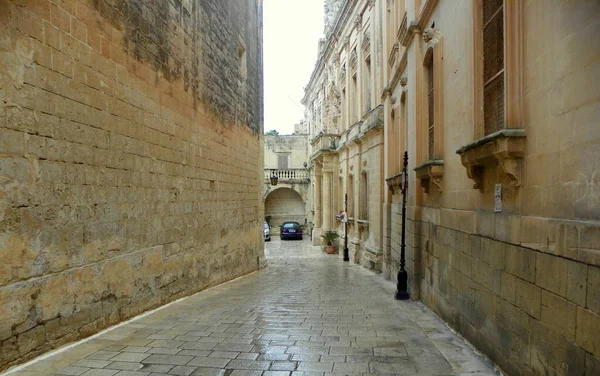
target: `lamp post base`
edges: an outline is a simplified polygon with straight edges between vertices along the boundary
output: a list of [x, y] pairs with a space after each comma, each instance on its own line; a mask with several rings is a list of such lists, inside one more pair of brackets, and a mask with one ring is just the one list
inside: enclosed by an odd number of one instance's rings
[[349, 251], [347, 247], [345, 247], [343, 251], [343, 261], [349, 261]]
[[402, 270], [398, 272], [397, 292], [396, 290], [395, 295], [395, 299], [398, 300], [408, 300], [410, 297], [408, 292], [407, 291], [407, 272], [403, 270]]

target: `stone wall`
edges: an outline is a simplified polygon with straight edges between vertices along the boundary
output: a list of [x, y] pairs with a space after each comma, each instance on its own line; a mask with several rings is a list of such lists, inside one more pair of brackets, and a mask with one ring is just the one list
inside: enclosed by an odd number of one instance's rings
[[[395, 174], [391, 171], [398, 152], [408, 151], [409, 184], [406, 227], [406, 260], [411, 298], [423, 301], [510, 375], [597, 375], [600, 371], [600, 328], [599, 292], [600, 256], [600, 132], [598, 111], [600, 96], [590, 79], [600, 73], [600, 42], [588, 43], [588, 34], [600, 29], [600, 5], [596, 2], [568, 2], [564, 3], [504, 1], [505, 45], [505, 127], [525, 134], [521, 154], [508, 164], [503, 158], [509, 153], [487, 160], [469, 174], [457, 150], [482, 137], [477, 127], [481, 92], [476, 73], [483, 54], [476, 45], [478, 2], [407, 1], [407, 16], [405, 26], [397, 25], [388, 35], [404, 35], [396, 57], [402, 63], [389, 70], [390, 93], [386, 100], [386, 129], [399, 129], [386, 135], [388, 178]], [[443, 161], [443, 173], [420, 181], [413, 169], [427, 160], [427, 96], [423, 94], [428, 75], [423, 61], [429, 52], [439, 70], [434, 80], [436, 125], [436, 159]], [[389, 273], [395, 278], [400, 259], [401, 217], [401, 194], [397, 189], [389, 200]], [[494, 190], [497, 183], [502, 187], [502, 208], [496, 212]], [[501, 140], [481, 144], [501, 148]], [[399, 144], [401, 151], [389, 146]]]
[[26, 360], [52, 348], [82, 338], [159, 305], [256, 270], [262, 254], [262, 196], [263, 172], [262, 135], [262, 3], [254, 0], [159, 1], [153, 0], [35, 1], [0, 1], [0, 260], [0, 370]]
[[275, 169], [279, 168], [278, 163], [278, 155], [286, 155], [288, 158], [288, 169], [304, 169], [309, 160], [308, 149], [308, 145], [309, 135], [265, 135], [265, 155], [264, 160], [265, 168], [271, 168]]

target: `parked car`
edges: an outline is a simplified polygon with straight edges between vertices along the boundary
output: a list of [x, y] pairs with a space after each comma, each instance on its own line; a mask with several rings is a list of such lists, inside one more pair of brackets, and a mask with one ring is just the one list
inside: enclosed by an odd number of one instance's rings
[[270, 227], [267, 222], [264, 222], [263, 228], [264, 238], [265, 241], [269, 241], [271, 240]]
[[303, 238], [303, 233], [302, 226], [297, 222], [284, 222], [280, 227], [280, 239], [287, 239], [294, 238], [302, 240]]

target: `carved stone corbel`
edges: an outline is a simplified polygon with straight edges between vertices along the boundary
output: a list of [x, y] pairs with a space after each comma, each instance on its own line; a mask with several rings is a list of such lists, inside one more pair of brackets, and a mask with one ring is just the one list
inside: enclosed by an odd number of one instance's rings
[[437, 187], [439, 192], [443, 191], [442, 179], [444, 172], [444, 160], [430, 160], [414, 168], [416, 175], [417, 179], [419, 179], [422, 187], [425, 193], [429, 193], [429, 184], [431, 183]]
[[520, 172], [520, 164], [518, 160], [513, 158], [504, 158], [500, 157], [498, 160], [498, 164], [504, 174], [510, 178], [513, 183], [515, 187], [519, 187], [521, 183], [520, 180], [521, 173]]
[[461, 162], [466, 169], [468, 177], [475, 182], [474, 189], [483, 189], [483, 170], [490, 165], [497, 164], [500, 171], [512, 181], [515, 187], [519, 187], [521, 183], [521, 165], [525, 152], [525, 130], [521, 129], [503, 129], [499, 131], [472, 142], [462, 147], [457, 152], [461, 157]]

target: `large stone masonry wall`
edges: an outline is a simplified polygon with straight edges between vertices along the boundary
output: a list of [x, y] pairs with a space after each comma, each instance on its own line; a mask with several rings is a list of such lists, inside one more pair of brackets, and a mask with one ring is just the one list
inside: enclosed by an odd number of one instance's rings
[[0, 0], [0, 370], [51, 349], [94, 333], [151, 308], [256, 270], [262, 253], [263, 208], [261, 202], [263, 172], [262, 135], [262, 2], [254, 0], [219, 0], [30, 1]]
[[600, 338], [597, 334], [600, 327], [600, 267], [547, 252], [496, 240], [491, 238], [424, 221], [420, 225], [421, 260], [420, 271], [412, 281], [419, 284], [421, 300], [461, 333], [479, 349], [485, 353], [507, 373], [513, 375], [596, 375], [600, 370]]

